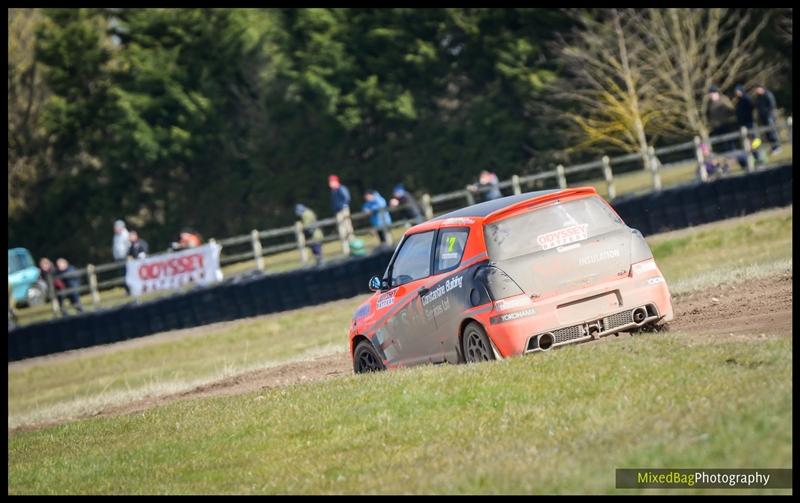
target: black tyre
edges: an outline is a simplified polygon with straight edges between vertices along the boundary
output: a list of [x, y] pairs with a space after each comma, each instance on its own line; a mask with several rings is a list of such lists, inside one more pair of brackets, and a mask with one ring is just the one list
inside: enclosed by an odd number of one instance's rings
[[356, 347], [353, 360], [354, 370], [355, 373], [362, 373], [382, 371], [385, 370], [382, 360], [370, 341], [362, 340]]
[[462, 352], [465, 363], [474, 363], [495, 360], [495, 355], [488, 337], [481, 325], [475, 322], [471, 322], [465, 326], [462, 338]]

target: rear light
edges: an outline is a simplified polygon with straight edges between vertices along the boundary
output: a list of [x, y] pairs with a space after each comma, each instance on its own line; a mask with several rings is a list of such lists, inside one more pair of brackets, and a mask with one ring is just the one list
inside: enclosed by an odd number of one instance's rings
[[650, 271], [657, 270], [657, 266], [654, 260], [652, 258], [639, 262], [635, 263], [631, 265], [630, 274], [631, 277], [639, 275]]
[[652, 252], [642, 234], [637, 229], [631, 229], [631, 253], [630, 257], [631, 263], [636, 263], [648, 260], [653, 258]]

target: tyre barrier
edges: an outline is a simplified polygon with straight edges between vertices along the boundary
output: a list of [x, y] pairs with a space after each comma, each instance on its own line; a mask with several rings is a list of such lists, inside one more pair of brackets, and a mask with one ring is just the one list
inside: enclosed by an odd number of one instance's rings
[[[266, 274], [261, 273], [228, 279], [215, 285], [195, 288], [187, 292], [140, 303], [125, 305], [18, 327], [8, 332], [8, 362], [102, 344], [106, 344], [156, 333], [294, 309], [366, 293], [369, 277], [383, 273], [393, 253], [392, 248], [381, 248], [366, 256], [331, 261], [323, 265], [289, 272]], [[646, 235], [742, 215], [773, 207], [785, 206], [792, 203], [792, 165], [786, 165], [746, 175], [729, 177], [703, 184], [695, 182], [648, 194], [620, 197], [611, 204], [626, 223]]]

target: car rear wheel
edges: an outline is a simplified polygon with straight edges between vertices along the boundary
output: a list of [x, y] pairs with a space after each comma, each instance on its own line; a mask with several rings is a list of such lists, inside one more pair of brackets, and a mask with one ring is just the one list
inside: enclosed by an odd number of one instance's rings
[[46, 300], [46, 296], [45, 293], [38, 284], [34, 284], [27, 290], [26, 294], [26, 298], [28, 306], [36, 306], [44, 304]]
[[485, 361], [490, 361], [495, 359], [494, 352], [487, 335], [481, 325], [475, 322], [471, 322], [465, 327], [462, 339], [462, 347], [465, 363], [475, 363]]
[[362, 373], [382, 371], [385, 370], [385, 367], [379, 355], [378, 355], [371, 342], [364, 340], [359, 342], [354, 352], [353, 364], [354, 364], [354, 373]]

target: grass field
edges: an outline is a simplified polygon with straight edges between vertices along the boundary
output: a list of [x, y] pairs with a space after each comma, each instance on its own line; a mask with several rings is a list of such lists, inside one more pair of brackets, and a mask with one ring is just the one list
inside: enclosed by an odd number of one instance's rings
[[[183, 401], [131, 415], [83, 420], [35, 431], [9, 434], [8, 493], [233, 493], [612, 492], [614, 466], [791, 467], [791, 339], [786, 337], [755, 343], [744, 340], [715, 341], [694, 333], [670, 333], [642, 338], [623, 338], [592, 348], [568, 347], [541, 358], [520, 358], [488, 365], [424, 367], [372, 376], [351, 376], [228, 397]], [[158, 339], [141, 345], [30, 365], [9, 366], [9, 427], [77, 416], [99, 408], [167, 390], [175, 391], [247, 370], [344, 348], [346, 326], [352, 312], [363, 296], [311, 308], [208, 327], [190, 336]], [[720, 283], [767, 275], [791, 267], [791, 207], [656, 236], [648, 239], [673, 293], [682, 294]]]

